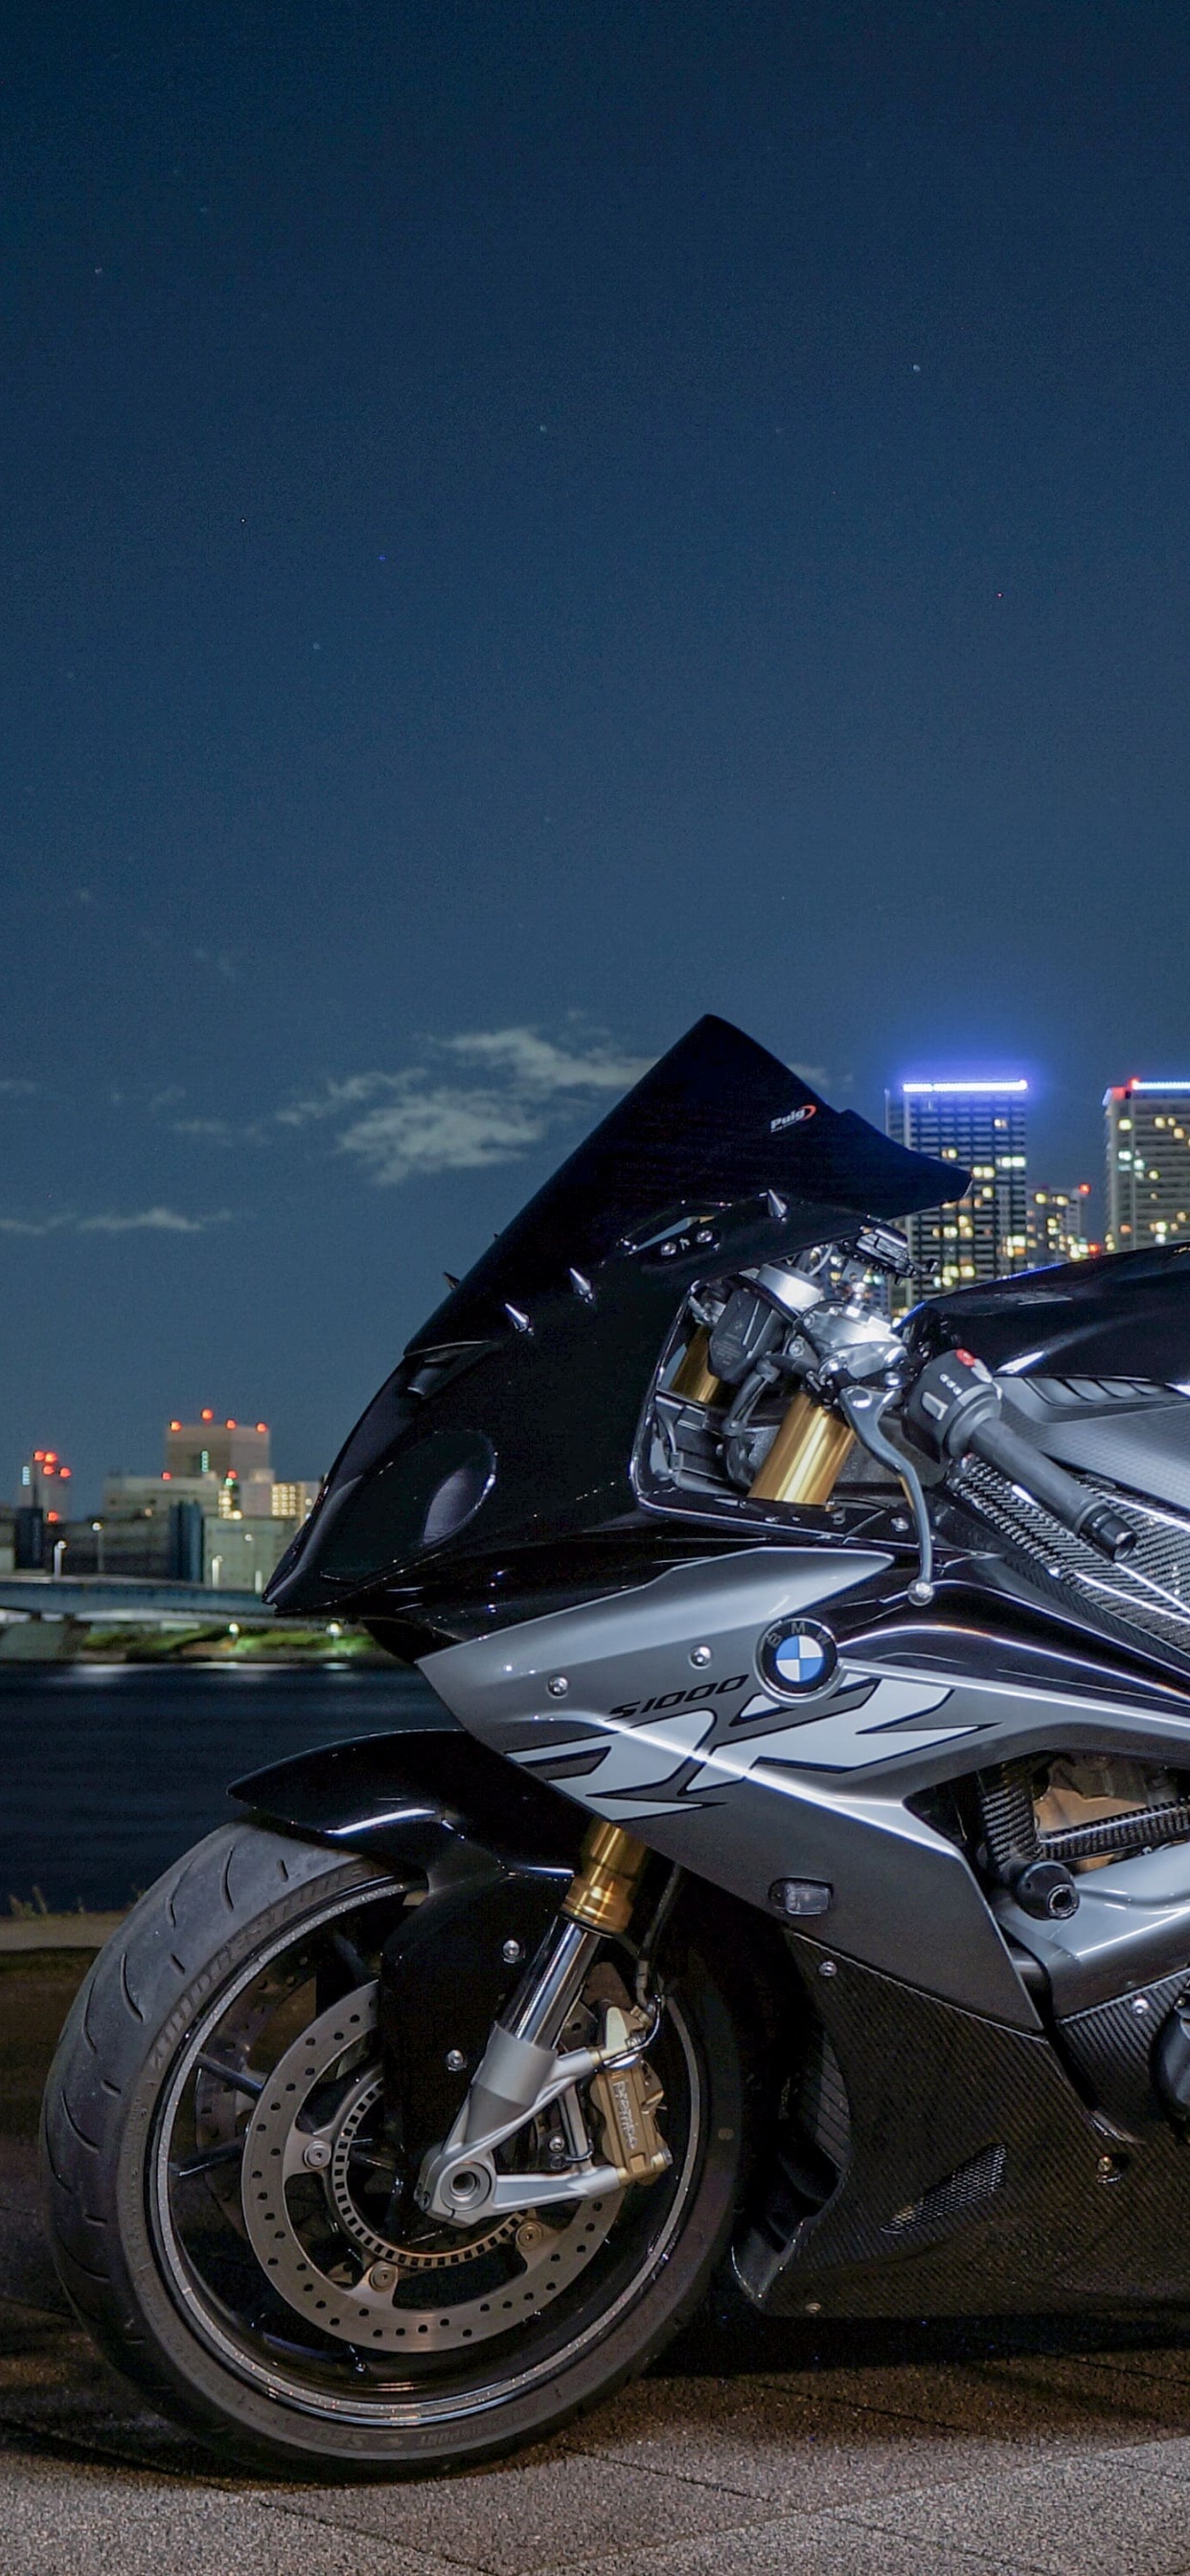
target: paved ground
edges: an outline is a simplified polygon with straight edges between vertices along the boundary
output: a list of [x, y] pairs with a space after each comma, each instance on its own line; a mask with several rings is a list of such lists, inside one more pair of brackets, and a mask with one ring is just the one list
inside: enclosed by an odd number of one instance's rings
[[0, 2576], [64, 2569], [81, 2576], [440, 2576], [478, 2569], [497, 2576], [871, 2576], [950, 2576], [950, 2570], [1091, 2571], [1092, 2576], [1190, 2576], [1190, 2342], [1125, 2345], [1032, 2330], [811, 2332], [703, 2322], [653, 2377], [555, 2441], [500, 2469], [393, 2488], [289, 2487], [212, 2475], [202, 2454], [149, 2415], [106, 2373], [65, 2312], [37, 2232], [31, 2121], [48, 2037], [71, 1990], [74, 1962], [25, 1954], [0, 1964]]

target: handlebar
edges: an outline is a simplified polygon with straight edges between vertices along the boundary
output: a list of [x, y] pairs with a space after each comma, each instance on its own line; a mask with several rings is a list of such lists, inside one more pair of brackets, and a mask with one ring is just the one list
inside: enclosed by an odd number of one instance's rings
[[903, 1413], [924, 1446], [943, 1461], [956, 1464], [972, 1453], [1022, 1489], [1073, 1535], [1088, 1542], [1113, 1563], [1132, 1551], [1137, 1534], [1129, 1522], [1003, 1420], [1000, 1393], [983, 1364], [959, 1350], [927, 1363], [907, 1397]]

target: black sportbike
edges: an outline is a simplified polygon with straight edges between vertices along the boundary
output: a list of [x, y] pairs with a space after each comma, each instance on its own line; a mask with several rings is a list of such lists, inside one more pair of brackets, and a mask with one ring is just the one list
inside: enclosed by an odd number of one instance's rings
[[146, 1894], [98, 1959], [65, 2028], [44, 2105], [45, 2192], [56, 2255], [71, 2301], [120, 2370], [211, 2445], [276, 2468], [380, 2474], [471, 2461], [542, 2434], [648, 2363], [725, 2268], [760, 2313], [791, 2317], [1190, 2309], [1190, 1246], [1083, 1262], [927, 1298], [894, 1323], [910, 1266], [892, 1218], [962, 1195], [968, 1176], [884, 1140], [722, 1021], [706, 1018], [645, 1077], [444, 1300], [362, 1419], [270, 1587], [277, 1610], [359, 1618], [438, 1693], [437, 1727], [316, 1750], [237, 1784], [241, 1812]]

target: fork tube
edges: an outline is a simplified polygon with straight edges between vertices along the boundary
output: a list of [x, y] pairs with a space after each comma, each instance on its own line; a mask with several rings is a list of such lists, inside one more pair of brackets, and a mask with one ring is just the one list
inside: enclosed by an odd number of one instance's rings
[[628, 1929], [639, 1882], [648, 1858], [647, 1847], [620, 1827], [597, 1819], [586, 1831], [579, 1863], [556, 1921], [550, 1928], [501, 2019], [501, 2027], [514, 2036], [544, 2047], [554, 2045], [582, 1989], [590, 1963], [603, 1935]]
[[578, 1997], [600, 1937], [597, 1932], [569, 1919], [551, 1926], [507, 2010], [501, 2016], [502, 2026], [515, 2036], [546, 2047], [554, 2045]]

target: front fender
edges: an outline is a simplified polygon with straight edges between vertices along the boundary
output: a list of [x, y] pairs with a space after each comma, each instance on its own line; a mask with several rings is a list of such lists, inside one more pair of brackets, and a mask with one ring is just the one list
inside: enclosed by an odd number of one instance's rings
[[425, 2152], [448, 2135], [496, 2017], [554, 1917], [573, 1870], [585, 1816], [548, 1785], [521, 1779], [511, 1764], [453, 1726], [366, 1738], [315, 1749], [239, 1780], [230, 1793], [274, 1825], [359, 1852], [389, 1865], [414, 1898], [385, 1944], [380, 1963], [380, 2026], [388, 2083], [389, 2115], [407, 2173], [416, 2173]]
[[548, 1784], [521, 1773], [512, 1762], [476, 1742], [456, 1723], [321, 1746], [235, 1781], [228, 1793], [271, 1824], [430, 1875], [440, 1867], [446, 1845], [453, 1853], [451, 1876], [458, 1874], [470, 1852], [476, 1864], [555, 1877], [574, 1870], [586, 1813]]

